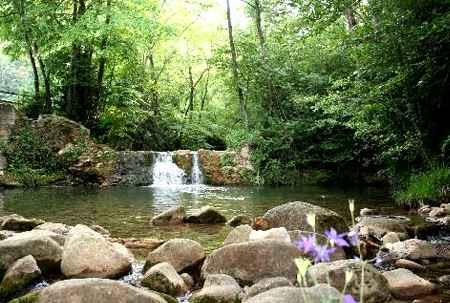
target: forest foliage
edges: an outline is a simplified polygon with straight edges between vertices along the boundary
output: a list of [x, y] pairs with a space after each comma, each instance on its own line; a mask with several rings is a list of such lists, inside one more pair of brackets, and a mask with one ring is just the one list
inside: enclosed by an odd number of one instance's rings
[[[213, 149], [236, 148], [249, 143], [260, 184], [294, 184], [304, 172], [314, 171], [321, 182], [341, 180], [361, 182], [369, 176], [386, 177], [398, 183], [406, 182], [410, 174], [437, 167], [447, 167], [450, 155], [450, 101], [449, 55], [450, 43], [450, 4], [447, 0], [368, 1], [354, 0], [311, 1], [295, 0], [194, 0], [190, 1], [94, 0], [0, 0], [0, 38], [4, 52], [12, 58], [27, 61], [33, 74], [33, 96], [21, 98], [21, 108], [33, 118], [43, 113], [57, 113], [78, 121], [89, 127], [97, 140], [118, 149], [144, 149], [161, 150], [209, 148]], [[236, 3], [245, 11], [245, 22], [237, 24]]]

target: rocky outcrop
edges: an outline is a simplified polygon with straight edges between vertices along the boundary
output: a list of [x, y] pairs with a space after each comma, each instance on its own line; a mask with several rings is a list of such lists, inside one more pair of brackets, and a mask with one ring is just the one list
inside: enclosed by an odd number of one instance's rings
[[340, 302], [343, 296], [334, 288], [325, 284], [320, 284], [310, 288], [286, 287], [280, 287], [269, 290], [243, 301], [243, 303], [312, 303], [335, 302]]
[[168, 262], [175, 268], [178, 273], [194, 267], [200, 263], [205, 257], [205, 252], [202, 246], [198, 242], [187, 239], [173, 239], [168, 241], [147, 255], [146, 261], [144, 269], [146, 270], [155, 265], [161, 262]]
[[61, 270], [66, 277], [77, 278], [112, 278], [121, 276], [131, 269], [132, 256], [125, 247], [117, 243], [110, 243], [100, 234], [83, 225], [76, 225], [70, 232], [64, 246], [64, 251], [62, 255]]
[[[16, 113], [15, 108], [13, 104], [4, 102], [0, 102], [0, 144], [7, 141], [9, 137], [11, 129], [12, 129], [15, 123], [16, 117]], [[0, 178], [3, 174], [3, 169], [5, 169], [7, 165], [6, 158], [2, 154], [0, 150]], [[1, 184], [1, 179], [0, 182]]]
[[206, 302], [211, 303], [235, 303], [240, 301], [239, 298], [242, 289], [236, 281], [231, 277], [227, 275], [221, 274], [217, 274], [215, 275], [209, 275], [206, 279], [203, 288], [199, 291], [193, 294], [192, 299], [191, 297], [190, 302], [195, 303], [202, 303]]
[[186, 212], [183, 206], [175, 206], [152, 218], [151, 223], [156, 226], [167, 225], [173, 225], [182, 224], [184, 221], [186, 217]]
[[316, 232], [321, 233], [328, 229], [333, 228], [339, 232], [343, 232], [347, 231], [347, 227], [344, 218], [333, 211], [319, 206], [304, 202], [291, 202], [278, 206], [267, 211], [263, 217], [267, 224], [267, 228], [284, 227], [290, 230], [312, 231], [312, 227], [307, 223], [307, 214], [314, 213], [316, 217]]
[[383, 276], [387, 279], [389, 288], [394, 297], [398, 299], [405, 300], [410, 300], [415, 299], [426, 296], [431, 294], [436, 290], [435, 285], [428, 281], [416, 275], [409, 270], [405, 269], [398, 269], [394, 270], [383, 273]]
[[152, 184], [153, 180], [152, 174], [152, 170], [154, 159], [153, 152], [147, 151], [125, 151], [117, 153], [117, 164], [116, 173], [120, 180], [119, 179], [118, 183], [126, 185], [142, 186], [146, 186]]
[[172, 265], [166, 262], [162, 262], [150, 268], [145, 274], [141, 284], [149, 289], [157, 291], [166, 294], [174, 296], [178, 296], [184, 294], [188, 289], [184, 281]]
[[[346, 282], [346, 272], [348, 271], [353, 273], [352, 279], [349, 282], [346, 287], [346, 291], [355, 297], [359, 297], [361, 290], [361, 285], [363, 285], [364, 302], [369, 303], [379, 303], [386, 302], [390, 296], [388, 285], [386, 278], [371, 265], [357, 260], [343, 260], [326, 263], [321, 263], [314, 265], [307, 270], [307, 280], [310, 285], [313, 285], [317, 283], [327, 283], [340, 291], [344, 290]], [[364, 267], [364, 282], [361, 282], [363, 269]]]
[[291, 281], [295, 281], [297, 272], [294, 259], [301, 255], [300, 251], [293, 245], [285, 242], [274, 240], [260, 240], [227, 245], [212, 252], [206, 259], [202, 268], [202, 276], [205, 278], [212, 274], [227, 274], [234, 278], [240, 283], [244, 285], [253, 284], [264, 278], [276, 277], [280, 276], [285, 277]]
[[199, 210], [192, 214], [186, 217], [185, 221], [186, 223], [205, 224], [217, 224], [224, 223], [227, 221], [225, 217], [219, 211], [214, 208], [210, 206], [204, 206]]
[[28, 255], [18, 260], [9, 268], [0, 284], [0, 300], [8, 298], [23, 288], [28, 286], [35, 281], [41, 277], [41, 272], [39, 268], [35, 259], [30, 255]]
[[43, 271], [59, 268], [62, 256], [62, 245], [64, 245], [64, 238], [60, 235], [47, 231], [34, 230], [17, 234], [7, 239], [0, 241], [0, 274], [5, 271], [17, 260], [28, 255], [34, 256], [39, 266]]
[[7, 216], [3, 217], [0, 217], [0, 229], [14, 231], [18, 231], [20, 232], [25, 231], [29, 231], [41, 224], [46, 223], [42, 220], [34, 219], [28, 219], [18, 215], [14, 214], [12, 215]]
[[174, 152], [173, 157], [174, 163], [185, 172], [187, 176], [191, 176], [192, 172], [193, 164], [193, 159], [192, 152], [189, 150], [178, 150]]
[[42, 290], [36, 298], [36, 303], [96, 303], [131, 303], [168, 303], [163, 297], [153, 292], [149, 292], [129, 285], [122, 282], [103, 279], [90, 278], [88, 279], [75, 279], [58, 282]]

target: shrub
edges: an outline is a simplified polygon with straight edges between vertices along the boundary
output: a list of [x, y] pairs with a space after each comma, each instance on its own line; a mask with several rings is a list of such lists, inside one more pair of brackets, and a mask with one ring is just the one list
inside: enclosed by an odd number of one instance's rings
[[448, 201], [450, 193], [450, 167], [437, 167], [423, 173], [412, 175], [408, 181], [406, 186], [402, 191], [397, 191], [394, 195], [396, 202], [400, 205], [413, 207], [421, 205], [425, 203], [436, 203]]

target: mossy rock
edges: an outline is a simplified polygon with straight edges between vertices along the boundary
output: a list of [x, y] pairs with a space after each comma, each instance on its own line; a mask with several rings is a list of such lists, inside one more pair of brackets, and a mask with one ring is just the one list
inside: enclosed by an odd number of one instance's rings
[[33, 303], [37, 302], [39, 297], [39, 293], [38, 292], [34, 292], [12, 300], [7, 303]]

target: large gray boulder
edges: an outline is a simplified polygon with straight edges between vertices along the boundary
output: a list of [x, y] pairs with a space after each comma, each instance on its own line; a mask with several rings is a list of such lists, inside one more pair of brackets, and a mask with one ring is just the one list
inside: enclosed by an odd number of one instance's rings
[[151, 223], [156, 226], [165, 225], [173, 225], [182, 224], [184, 221], [186, 216], [186, 212], [183, 206], [175, 206], [152, 218]]
[[189, 223], [202, 224], [218, 224], [227, 222], [226, 218], [219, 211], [214, 208], [210, 206], [205, 206], [193, 214], [186, 217], [185, 222]]
[[334, 288], [325, 284], [320, 284], [310, 288], [286, 287], [278, 287], [259, 294], [243, 301], [243, 303], [313, 303], [336, 302], [340, 302], [343, 296]]
[[398, 299], [405, 300], [410, 300], [426, 296], [432, 294], [436, 289], [434, 284], [416, 275], [409, 270], [405, 269], [395, 269], [397, 270], [388, 271], [382, 274], [387, 279], [390, 290], [394, 297]]
[[236, 281], [231, 277], [227, 275], [221, 274], [215, 275], [209, 275], [206, 279], [203, 288], [199, 291], [193, 294], [192, 298], [190, 300], [191, 303], [202, 303], [206, 302], [211, 303], [235, 303], [240, 301], [239, 297], [242, 291], [242, 289]]
[[307, 222], [307, 214], [314, 213], [316, 217], [316, 232], [321, 233], [328, 229], [333, 228], [339, 232], [343, 232], [347, 231], [347, 227], [344, 218], [333, 211], [319, 206], [304, 202], [290, 202], [268, 210], [262, 218], [266, 221], [268, 228], [284, 227], [289, 230], [313, 231], [311, 227]]
[[39, 268], [35, 259], [30, 255], [28, 255], [18, 260], [9, 268], [0, 284], [0, 300], [8, 298], [23, 288], [29, 286], [33, 282], [37, 280], [41, 277], [41, 272]]
[[92, 278], [86, 279], [74, 279], [58, 282], [42, 290], [37, 297], [36, 303], [112, 303], [167, 303], [167, 301], [157, 294], [153, 292], [146, 291], [118, 281]]
[[48, 223], [41, 224], [34, 228], [34, 230], [42, 230], [54, 232], [54, 233], [62, 235], [67, 235], [72, 227], [62, 223], [58, 223], [46, 222]]
[[6, 230], [17, 231], [29, 231], [41, 224], [45, 223], [45, 221], [36, 219], [28, 219], [16, 214], [15, 214], [3, 217], [0, 218], [0, 229]]
[[147, 287], [152, 290], [166, 294], [174, 296], [178, 296], [184, 294], [188, 289], [184, 281], [180, 275], [176, 271], [172, 265], [166, 262], [162, 262], [150, 268], [145, 274], [141, 283], [143, 286]]
[[230, 231], [223, 244], [226, 245], [237, 243], [245, 242], [249, 241], [249, 237], [251, 233], [253, 230], [251, 226], [249, 225], [241, 225], [234, 228], [234, 229]]
[[155, 265], [162, 262], [168, 262], [175, 268], [178, 273], [194, 267], [200, 263], [205, 257], [205, 252], [203, 247], [198, 242], [187, 239], [173, 239], [168, 241], [147, 255], [146, 262], [144, 267], [144, 271]]
[[250, 299], [248, 298], [253, 297], [259, 294], [274, 288], [283, 287], [292, 287], [293, 283], [286, 278], [284, 277], [275, 277], [273, 278], [269, 278], [263, 279], [259, 281], [255, 284], [250, 287], [245, 287], [244, 289], [244, 293], [242, 296], [243, 300]]
[[369, 236], [373, 236], [381, 240], [383, 236], [391, 232], [394, 232], [400, 234], [407, 234], [409, 221], [405, 218], [401, 217], [375, 216], [367, 216], [359, 218], [359, 223], [356, 224], [355, 229], [361, 236], [365, 237]]
[[0, 274], [5, 271], [17, 260], [28, 255], [32, 255], [37, 261], [39, 266], [43, 271], [58, 268], [61, 261], [63, 251], [62, 246], [64, 243], [64, 237], [60, 235], [47, 231], [34, 230], [20, 233], [1, 241], [0, 242]]
[[387, 251], [382, 254], [387, 254], [390, 258], [395, 260], [400, 259], [416, 260], [440, 258], [445, 259], [450, 259], [450, 250], [448, 244], [437, 244], [422, 240], [414, 239], [399, 242], [386, 244], [385, 249]]
[[62, 255], [61, 268], [62, 273], [67, 277], [76, 278], [113, 278], [121, 276], [131, 269], [132, 260], [132, 256], [127, 249], [123, 245], [116, 243], [112, 243], [108, 241], [100, 234], [83, 225], [76, 225], [70, 232], [64, 246], [64, 251]]
[[327, 283], [340, 291], [344, 290], [346, 279], [346, 272], [348, 271], [354, 273], [351, 281], [347, 284], [346, 291], [355, 297], [360, 296], [361, 287], [362, 273], [364, 267], [364, 281], [363, 285], [364, 302], [369, 303], [380, 303], [385, 302], [390, 298], [390, 294], [386, 278], [371, 265], [357, 260], [343, 260], [326, 263], [321, 263], [314, 265], [308, 269], [306, 277], [309, 285], [313, 285], [316, 283]]
[[294, 259], [301, 256], [301, 252], [292, 244], [276, 240], [260, 240], [258, 241], [252, 241], [227, 245], [214, 251], [206, 258], [201, 271], [203, 277], [206, 278], [212, 274], [227, 274], [234, 278], [240, 283], [244, 285], [253, 284], [262, 279], [267, 278], [281, 276], [285, 277], [292, 281], [296, 280], [297, 269], [294, 263]]

